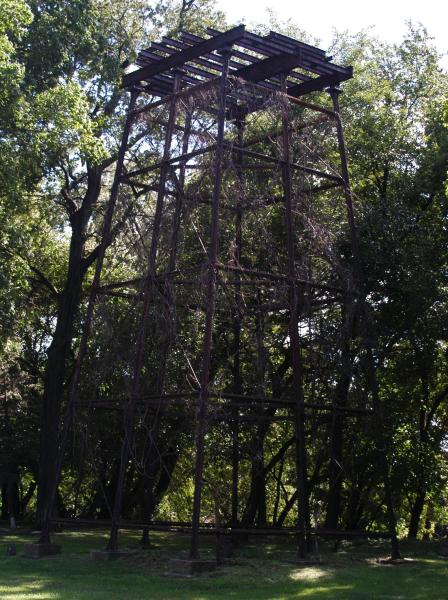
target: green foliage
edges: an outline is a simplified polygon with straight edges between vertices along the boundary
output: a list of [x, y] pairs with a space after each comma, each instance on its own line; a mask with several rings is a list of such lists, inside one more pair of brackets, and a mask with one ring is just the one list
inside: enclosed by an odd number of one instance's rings
[[406, 520], [418, 494], [425, 493], [429, 504], [435, 496], [443, 503], [446, 475], [445, 434], [446, 400], [438, 401], [446, 385], [446, 286], [447, 242], [445, 221], [447, 204], [446, 181], [448, 167], [447, 136], [443, 114], [448, 85], [447, 74], [438, 67], [438, 55], [424, 29], [409, 25], [408, 33], [400, 46], [388, 46], [363, 34], [352, 40], [344, 35], [336, 39], [333, 51], [341, 60], [355, 65], [355, 78], [345, 86], [343, 109], [364, 266], [377, 322], [378, 347], [378, 363], [381, 369], [381, 386], [393, 454], [393, 477], [402, 519]]
[[[138, 50], [163, 34], [176, 35], [181, 27], [199, 33], [207, 26], [225, 27], [225, 17], [210, 0], [195, 2], [186, 12], [177, 0], [149, 4], [142, 0], [80, 0], [46, 1], [0, 0], [0, 255], [3, 267], [0, 276], [0, 368], [11, 380], [11, 418], [0, 461], [22, 469], [28, 479], [36, 470], [36, 434], [46, 354], [66, 288], [73, 241], [82, 238], [81, 262], [99, 243], [104, 204], [107, 197], [127, 99], [119, 86], [123, 61], [133, 62]], [[378, 347], [376, 356], [393, 467], [393, 483], [400, 519], [406, 525], [415, 499], [423, 488], [429, 504], [438, 507], [445, 503], [447, 398], [442, 396], [447, 384], [447, 222], [448, 121], [447, 76], [438, 66], [438, 56], [423, 28], [410, 26], [402, 45], [388, 45], [364, 33], [354, 36], [336, 34], [332, 50], [336, 61], [354, 65], [355, 78], [344, 84], [345, 93], [341, 98], [366, 283], [376, 322]], [[129, 393], [130, 363], [138, 314], [124, 298], [117, 297], [99, 308], [95, 334], [90, 342], [83, 391], [119, 401]], [[91, 420], [92, 433], [84, 463], [92, 472], [79, 482], [77, 459], [87, 437], [74, 440], [61, 488], [68, 509], [78, 514], [89, 510], [95, 467], [103, 471], [106, 493], [111, 493], [121, 420], [116, 415]], [[350, 506], [359, 490], [363, 525], [372, 521], [384, 527], [381, 484], [375, 467], [374, 431], [354, 423], [345, 435], [344, 524], [351, 523]], [[118, 234], [105, 264], [109, 279], [127, 279], [145, 265], [145, 227], [152, 217], [154, 195], [136, 198], [121, 191], [116, 222], [132, 207], [130, 224]], [[274, 385], [277, 371], [287, 356], [289, 341], [283, 336], [285, 315], [280, 310], [264, 327], [266, 348], [258, 349], [256, 326], [245, 327], [241, 335], [247, 351], [242, 367], [246, 386], [262, 393]], [[175, 492], [161, 500], [158, 516], [188, 519], [191, 501], [191, 456], [194, 435], [187, 414], [181, 411], [161, 432], [177, 439], [165, 452], [178, 458], [172, 481]], [[255, 213], [247, 217], [247, 260], [282, 267], [283, 212], [273, 205], [261, 220]], [[230, 509], [226, 492], [230, 476], [228, 446], [231, 432], [223, 430], [207, 438], [216, 462], [209, 460], [203, 510], [210, 521], [216, 510], [228, 521]], [[334, 393], [336, 375], [328, 366], [338, 360], [339, 311], [327, 308], [321, 328], [331, 343], [320, 361], [322, 376], [304, 385], [325, 397]], [[168, 367], [169, 388], [180, 389], [183, 352], [196, 357], [191, 370], [199, 368], [201, 324], [199, 309], [188, 313], [187, 325], [178, 333], [183, 346]], [[325, 194], [312, 207], [331, 230], [331, 251], [335, 256], [347, 254], [348, 239], [341, 205], [336, 207]], [[295, 488], [294, 453], [288, 449], [283, 464], [284, 489], [277, 491], [278, 463], [267, 476], [267, 513], [272, 518], [277, 497], [280, 512]], [[318, 465], [326, 430], [313, 425], [317, 441], [310, 451], [310, 468], [317, 472], [312, 502], [316, 507], [327, 492], [325, 481], [326, 459]], [[234, 333], [224, 319], [218, 323], [216, 337], [222, 348], [214, 366], [215, 376], [226, 386]], [[256, 427], [247, 426], [242, 432], [241, 493], [246, 497], [251, 485]], [[275, 456], [293, 429], [271, 423], [264, 440], [264, 462]], [[193, 226], [185, 233], [182, 269], [201, 264], [204, 254]], [[270, 113], [248, 119], [248, 131], [255, 136], [274, 126]], [[157, 159], [157, 143], [155, 148], [136, 144], [132, 159], [138, 166]], [[273, 15], [269, 26], [309, 42], [309, 36], [290, 22], [278, 23]], [[145, 391], [149, 394], [157, 382], [150, 360], [144, 366]], [[94, 200], [89, 175], [99, 172], [101, 188]], [[279, 183], [266, 180], [263, 193], [281, 194]], [[210, 213], [197, 211], [197, 224], [206, 231]], [[73, 351], [79, 342], [80, 319], [74, 315]], [[86, 272], [80, 302], [82, 310], [92, 273]], [[314, 348], [303, 349], [304, 366], [312, 366]], [[222, 245], [231, 248], [232, 229], [222, 232]], [[261, 369], [252, 356], [259, 350], [269, 368]], [[365, 394], [362, 382], [349, 391], [352, 398]], [[132, 499], [128, 513], [138, 517], [139, 504]], [[75, 232], [76, 218], [83, 213], [84, 230]], [[325, 276], [329, 265], [322, 260], [317, 274]], [[247, 182], [259, 193], [256, 176], [250, 175]], [[260, 245], [266, 231], [272, 231], [272, 239]], [[134, 484], [139, 480], [139, 469], [130, 476]], [[163, 134], [152, 126], [157, 142]], [[294, 522], [292, 510], [285, 522]], [[230, 187], [224, 176], [224, 191]], [[152, 348], [147, 355], [157, 358]]]
[[37, 142], [45, 153], [45, 157], [51, 167], [63, 161], [74, 167], [80, 162], [87, 162], [92, 165], [96, 164], [105, 159], [107, 155], [102, 140], [98, 137], [95, 125], [89, 114], [91, 108], [85, 93], [81, 86], [73, 81], [69, 83], [55, 86], [38, 94], [35, 99], [35, 107], [33, 117]]
[[24, 70], [22, 65], [17, 60], [15, 54], [15, 43], [22, 37], [26, 30], [26, 26], [30, 24], [32, 20], [32, 15], [27, 4], [24, 0], [1, 0], [0, 5], [0, 110], [2, 117], [2, 122], [8, 123], [12, 118], [16, 104], [19, 86], [24, 76]]

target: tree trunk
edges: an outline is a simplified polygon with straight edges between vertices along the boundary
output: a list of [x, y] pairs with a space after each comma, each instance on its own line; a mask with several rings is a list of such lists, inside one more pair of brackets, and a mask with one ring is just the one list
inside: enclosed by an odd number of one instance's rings
[[[58, 454], [58, 440], [62, 402], [66, 375], [66, 364], [74, 333], [74, 324], [79, 305], [83, 279], [86, 271], [83, 257], [87, 224], [90, 217], [92, 208], [99, 195], [101, 183], [101, 171], [94, 169], [88, 172], [88, 188], [81, 208], [72, 215], [71, 220], [72, 233], [69, 252], [69, 258], [65, 286], [59, 297], [56, 325], [52, 341], [48, 350], [48, 357], [44, 382], [43, 402], [41, 416], [41, 432], [39, 472], [38, 519], [41, 523], [49, 507], [52, 486], [56, 485], [56, 466]], [[50, 541], [42, 538], [41, 542]]]
[[82, 279], [81, 274], [81, 263], [83, 244], [79, 237], [73, 234], [70, 250], [70, 263], [65, 287], [59, 303], [56, 327], [51, 345], [48, 350], [48, 354], [41, 420], [41, 443], [39, 477], [39, 521], [43, 518], [54, 481], [58, 447], [58, 438], [62, 400], [66, 371], [66, 361], [72, 340], [75, 316], [79, 303]]
[[8, 516], [8, 510], [7, 489], [7, 485], [8, 484], [4, 483], [1, 486], [1, 496], [2, 500], [1, 519], [3, 520], [7, 520]]
[[20, 510], [20, 517], [23, 518], [28, 505], [30, 501], [33, 496], [37, 486], [37, 482], [36, 481], [32, 481], [29, 486], [28, 489], [21, 499]]
[[[329, 490], [327, 500], [325, 527], [331, 529], [337, 529], [341, 510], [341, 497], [342, 485], [344, 477], [343, 461], [344, 418], [341, 413], [333, 412], [330, 447], [329, 482]], [[350, 350], [350, 340], [353, 335], [354, 315], [354, 308], [350, 298], [342, 308], [343, 321], [342, 328], [341, 361], [341, 371], [339, 380], [336, 387], [334, 399], [334, 409], [346, 407], [352, 374]]]
[[420, 490], [417, 495], [414, 503], [411, 510], [408, 533], [408, 539], [416, 539], [418, 534], [420, 519], [424, 508], [425, 500], [426, 495], [424, 491]]
[[329, 474], [329, 490], [327, 498], [327, 503], [325, 523], [325, 527], [331, 529], [337, 529], [340, 515], [341, 501], [341, 493], [343, 478], [342, 464], [343, 436], [343, 417], [340, 415], [334, 415], [333, 422], [331, 442]]
[[266, 504], [264, 454], [264, 442], [270, 423], [268, 419], [275, 414], [275, 408], [270, 407], [264, 411], [264, 416], [267, 421], [258, 427], [253, 440], [252, 446], [251, 469], [251, 485], [249, 495], [241, 521], [242, 527], [248, 527], [254, 525], [256, 516], [258, 515], [257, 521], [259, 526], [264, 526], [266, 523]]

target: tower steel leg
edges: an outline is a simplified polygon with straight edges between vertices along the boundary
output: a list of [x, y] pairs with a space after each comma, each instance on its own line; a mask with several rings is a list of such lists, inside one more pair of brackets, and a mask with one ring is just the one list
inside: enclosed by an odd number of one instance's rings
[[168, 170], [167, 160], [169, 159], [176, 115], [177, 98], [176, 94], [180, 88], [182, 73], [176, 70], [174, 78], [173, 91], [170, 102], [168, 122], [166, 128], [162, 165], [160, 169], [160, 174], [148, 262], [148, 268], [143, 291], [143, 305], [141, 323], [137, 338], [131, 395], [124, 410], [124, 438], [121, 449], [120, 462], [113, 508], [111, 529], [107, 549], [112, 552], [117, 551], [119, 522], [122, 507], [127, 467], [129, 460], [134, 436], [136, 403], [140, 393], [141, 371], [143, 363], [146, 338], [151, 300], [153, 294], [154, 280], [156, 273], [156, 263], [166, 185]]
[[[384, 492], [391, 543], [391, 559], [397, 559], [401, 558], [397, 533], [396, 528], [396, 518], [394, 510], [387, 455], [386, 442], [384, 434], [384, 422], [377, 378], [372, 346], [372, 341], [368, 331], [366, 337], [366, 351], [368, 378], [372, 396], [377, 442], [377, 448], [379, 453], [380, 465], [383, 477], [384, 488]], [[369, 320], [369, 315], [365, 316], [367, 324]], [[370, 325], [366, 326], [370, 329]]]
[[383, 479], [388, 520], [391, 539], [391, 550], [392, 558], [400, 558], [399, 546], [396, 528], [396, 519], [393, 502], [384, 432], [384, 423], [376, 373], [375, 363], [373, 354], [372, 331], [373, 326], [364, 290], [364, 278], [360, 261], [358, 241], [355, 224], [352, 197], [343, 129], [340, 114], [339, 96], [342, 91], [338, 88], [330, 88], [329, 93], [332, 100], [334, 112], [336, 113], [336, 125], [342, 175], [344, 182], [344, 190], [351, 240], [353, 258], [355, 266], [355, 274], [360, 291], [360, 302], [364, 320], [364, 340], [366, 347], [367, 377], [372, 396], [378, 444], [380, 463]]
[[[166, 368], [173, 336], [172, 310], [175, 304], [176, 299], [174, 287], [169, 279], [165, 281], [166, 297], [166, 306], [164, 310], [167, 315], [167, 321], [164, 327], [169, 328], [170, 335], [164, 339], [158, 351], [160, 366], [155, 388], [155, 394], [163, 394], [165, 383]], [[179, 244], [179, 237], [183, 206], [183, 198], [186, 169], [184, 160], [180, 167], [178, 180], [176, 182], [177, 192], [173, 217], [168, 266], [168, 272], [172, 272], [176, 269]], [[145, 508], [144, 521], [149, 524], [152, 516], [151, 512], [154, 501], [153, 491], [154, 479], [154, 472], [150, 461], [148, 472], [145, 476], [144, 489], [145, 497], [144, 502]], [[151, 429], [148, 452], [149, 460], [153, 459], [153, 455], [157, 453], [157, 439], [160, 422], [164, 412], [162, 405], [156, 412]], [[184, 133], [182, 141], [182, 155], [187, 155], [191, 129], [192, 112], [188, 111], [186, 116]], [[142, 546], [149, 546], [149, 528], [145, 527], [142, 532]]]
[[[233, 390], [235, 394], [242, 395], [241, 361], [240, 351], [241, 341], [241, 285], [239, 284], [240, 276], [238, 272], [236, 272], [235, 301], [234, 329], [233, 366]], [[233, 405], [232, 410], [232, 484], [231, 509], [231, 523], [234, 528], [238, 523], [238, 511], [239, 493], [238, 489], [239, 475], [239, 438], [238, 405]], [[236, 198], [235, 231], [235, 252], [234, 257], [235, 267], [240, 267], [242, 248], [242, 220], [243, 212], [240, 194], [243, 194], [243, 187], [244, 183], [242, 161], [243, 163], [243, 155], [241, 151], [237, 156], [236, 172], [239, 187]], [[237, 121], [237, 142], [239, 147], [243, 148], [245, 122], [243, 117]]]
[[[298, 493], [298, 520], [299, 542], [299, 557], [304, 558], [307, 553], [307, 541], [310, 525], [310, 514], [309, 507], [305, 429], [305, 419], [303, 389], [303, 380], [298, 327], [300, 295], [296, 281], [295, 262], [295, 240], [292, 201], [292, 187], [291, 182], [289, 125], [287, 116], [283, 116], [282, 125], [283, 166], [282, 170], [285, 207], [285, 218], [288, 264], [290, 317], [289, 318], [289, 329], [291, 360], [293, 379], [293, 394], [296, 400], [294, 411], [294, 417], [296, 445], [296, 466]], [[282, 90], [286, 94], [286, 76], [282, 76]]]
[[196, 414], [196, 430], [195, 441], [196, 451], [194, 481], [194, 491], [192, 521], [192, 532], [190, 550], [190, 558], [195, 559], [199, 557], [198, 539], [199, 532], [202, 490], [203, 486], [204, 444], [208, 398], [209, 393], [213, 324], [216, 300], [216, 266], [218, 251], [218, 240], [220, 209], [220, 199], [224, 142], [224, 134], [226, 114], [226, 100], [228, 76], [228, 69], [231, 51], [227, 50], [223, 54], [223, 63], [219, 91], [218, 128], [215, 161], [211, 224], [211, 239], [208, 254], [208, 266], [206, 294], [206, 311], [201, 380], [201, 385]]

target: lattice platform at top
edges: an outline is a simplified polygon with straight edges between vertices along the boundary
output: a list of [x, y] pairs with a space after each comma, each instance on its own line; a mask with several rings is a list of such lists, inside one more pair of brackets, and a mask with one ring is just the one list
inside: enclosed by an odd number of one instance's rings
[[281, 90], [280, 77], [287, 74], [287, 92], [289, 96], [297, 97], [337, 85], [353, 76], [352, 67], [345, 67], [334, 64], [323, 50], [272, 31], [268, 35], [263, 36], [249, 32], [245, 29], [244, 24], [224, 32], [209, 28], [206, 30], [209, 37], [205, 38], [182, 31], [177, 40], [164, 36], [160, 42], [153, 42], [149, 48], [141, 51], [136, 61], [139, 68], [124, 75], [123, 86], [128, 87], [144, 84], [147, 91], [154, 95], [163, 97], [173, 92], [173, 70], [181, 69], [185, 72], [182, 81], [183, 87], [195, 86], [214, 79], [220, 76], [224, 59], [222, 53], [231, 48], [232, 57], [229, 66], [229, 74], [263, 86], [271, 90]]

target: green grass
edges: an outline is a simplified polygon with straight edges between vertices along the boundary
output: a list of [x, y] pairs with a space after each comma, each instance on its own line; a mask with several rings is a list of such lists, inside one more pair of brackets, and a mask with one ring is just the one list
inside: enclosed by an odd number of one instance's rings
[[[3, 535], [0, 539], [0, 600], [173, 600], [177, 599], [202, 600], [227, 599], [233, 600], [266, 599], [284, 600], [297, 599], [326, 600], [376, 599], [448, 600], [448, 560], [437, 556], [434, 545], [424, 543], [403, 546], [404, 553], [416, 562], [397, 566], [381, 566], [375, 563], [375, 556], [387, 556], [387, 546], [366, 543], [348, 544], [338, 554], [323, 551], [324, 564], [317, 566], [299, 567], [294, 564], [294, 547], [283, 541], [275, 541], [259, 547], [248, 545], [240, 549], [230, 565], [220, 567], [217, 571], [191, 579], [180, 579], [165, 575], [167, 561], [171, 558], [186, 555], [188, 540], [185, 536], [158, 533], [153, 536], [153, 547], [147, 551], [138, 550], [138, 533], [126, 532], [121, 536], [121, 546], [134, 550], [129, 558], [101, 563], [89, 561], [89, 550], [105, 548], [106, 532], [81, 531], [56, 534], [54, 541], [63, 545], [63, 555], [35, 560], [21, 557], [23, 544], [34, 539], [31, 535]], [[16, 544], [18, 556], [6, 557], [5, 547], [8, 542]], [[204, 540], [204, 556], [212, 555], [212, 540]]]

